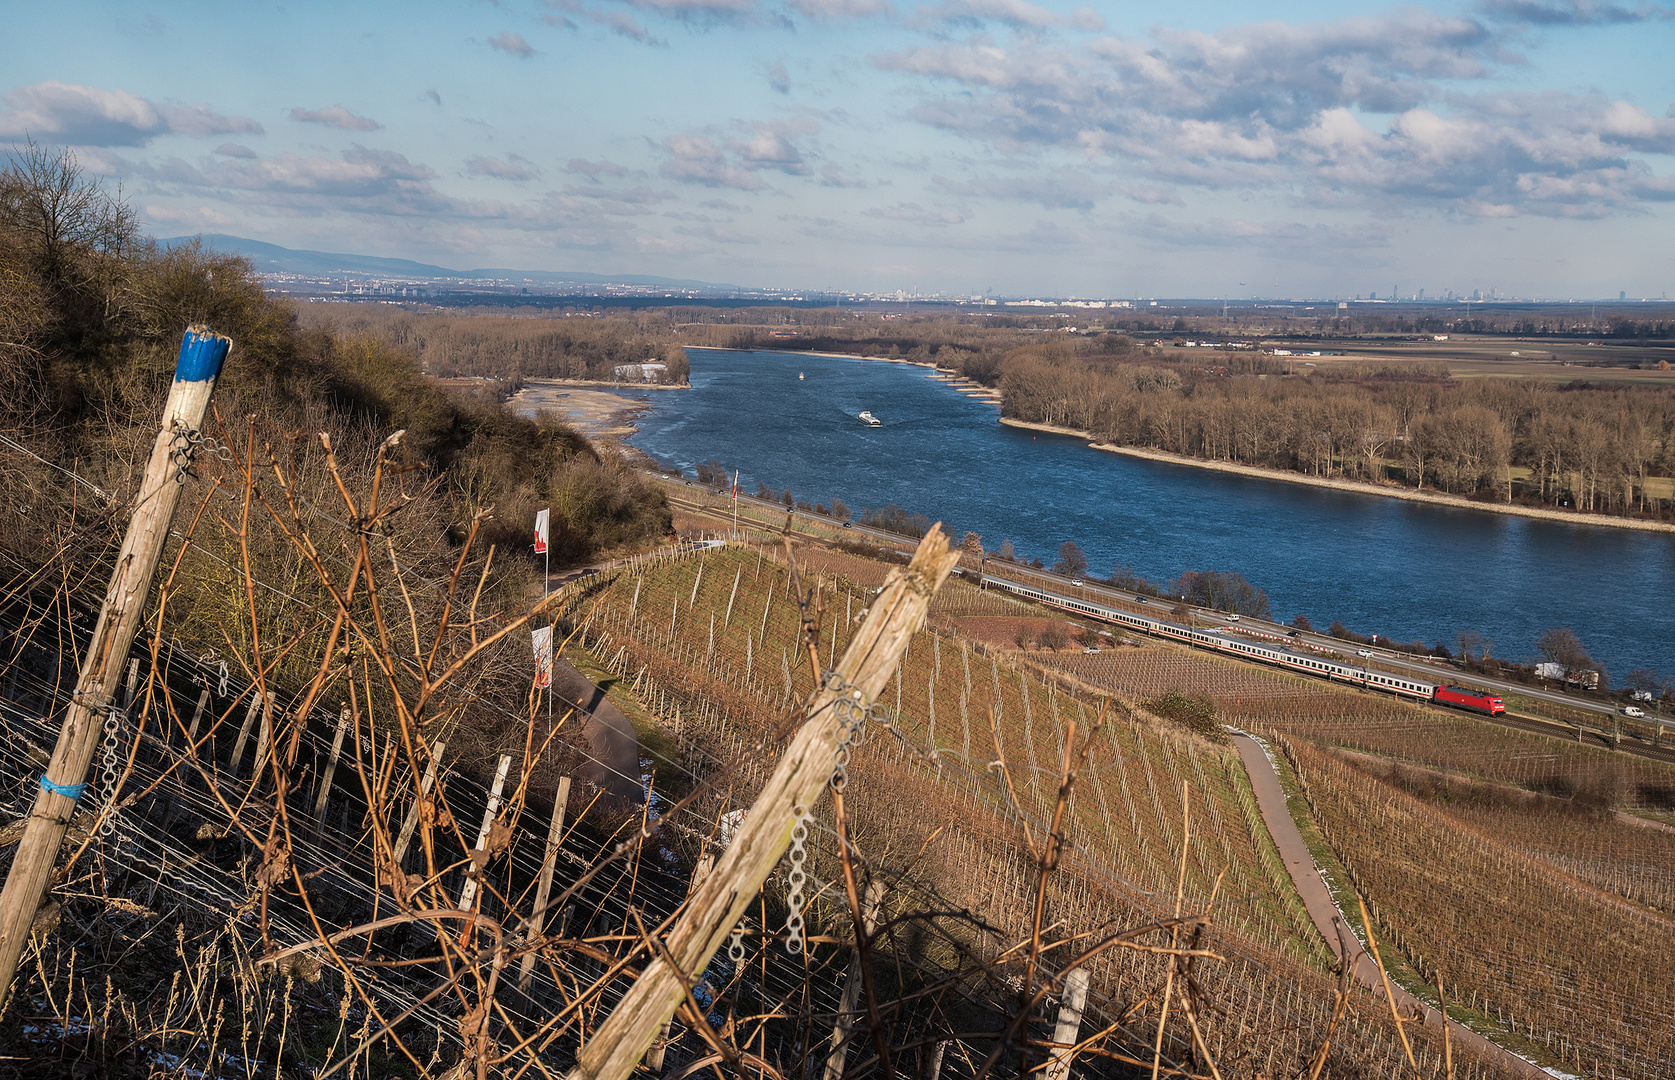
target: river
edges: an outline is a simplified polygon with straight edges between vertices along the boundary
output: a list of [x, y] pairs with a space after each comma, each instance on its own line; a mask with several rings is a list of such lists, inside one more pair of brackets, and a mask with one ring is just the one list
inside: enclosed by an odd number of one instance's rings
[[[1550, 627], [1570, 627], [1616, 682], [1637, 666], [1675, 675], [1675, 535], [1554, 522], [1343, 492], [1137, 459], [1088, 448], [1082, 440], [1001, 426], [995, 406], [960, 395], [916, 366], [855, 359], [691, 348], [692, 391], [632, 393], [651, 402], [630, 442], [654, 458], [687, 471], [712, 458], [742, 472], [744, 490], [790, 488], [798, 499], [827, 504], [836, 496], [855, 512], [892, 503], [945, 522], [955, 538], [975, 530], [991, 551], [1010, 538], [1021, 556], [1053, 564], [1062, 541], [1077, 542], [1100, 577], [1117, 564], [1147, 578], [1167, 581], [1187, 570], [1236, 570], [1265, 591], [1279, 620], [1303, 613], [1321, 629], [1338, 619], [1354, 631], [1449, 644], [1464, 629], [1493, 638], [1495, 655], [1512, 660], [1534, 660], [1538, 635]], [[863, 409], [878, 415], [884, 426], [870, 430], [854, 418]]]

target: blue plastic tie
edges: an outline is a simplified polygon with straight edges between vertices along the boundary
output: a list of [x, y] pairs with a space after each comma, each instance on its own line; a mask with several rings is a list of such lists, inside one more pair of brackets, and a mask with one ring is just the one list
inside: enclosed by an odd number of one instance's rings
[[89, 784], [85, 783], [70, 785], [61, 785], [53, 782], [43, 773], [39, 780], [43, 790], [76, 800], [80, 798]]

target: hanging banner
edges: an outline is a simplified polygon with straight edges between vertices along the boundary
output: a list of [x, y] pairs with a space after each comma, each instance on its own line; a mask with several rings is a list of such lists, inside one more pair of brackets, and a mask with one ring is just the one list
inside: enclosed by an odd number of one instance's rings
[[536, 667], [536, 672], [534, 686], [538, 689], [550, 688], [553, 659], [553, 627], [547, 626], [532, 629], [532, 646]]
[[735, 501], [739, 498], [740, 492], [739, 480], [740, 472], [736, 471], [734, 481], [732, 487], [732, 497]]
[[550, 509], [543, 509], [537, 512], [534, 533], [534, 552], [539, 554], [548, 552], [549, 534], [549, 521]]

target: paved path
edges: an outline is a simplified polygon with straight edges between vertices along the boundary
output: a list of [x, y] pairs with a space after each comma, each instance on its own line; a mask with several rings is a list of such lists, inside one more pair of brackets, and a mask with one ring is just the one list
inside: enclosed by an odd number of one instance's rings
[[[1334, 923], [1342, 917], [1289, 811], [1279, 778], [1262, 745], [1243, 733], [1233, 735], [1233, 741], [1251, 781], [1262, 817], [1315, 925], [1335, 955], [1341, 957], [1341, 949]], [[1449, 1034], [1456, 1046], [1464, 1046], [1492, 1059], [1513, 1074], [1536, 1080], [1553, 1080], [1551, 1074], [1454, 1021], [1449, 1021]], [[1383, 997], [1382, 984], [1373, 960], [1359, 946], [1358, 938], [1345, 929], [1353, 951], [1352, 975], [1359, 984]], [[1392, 988], [1399, 1011], [1410, 1016], [1422, 1011], [1426, 1028], [1440, 1032], [1441, 1014], [1393, 983]]]

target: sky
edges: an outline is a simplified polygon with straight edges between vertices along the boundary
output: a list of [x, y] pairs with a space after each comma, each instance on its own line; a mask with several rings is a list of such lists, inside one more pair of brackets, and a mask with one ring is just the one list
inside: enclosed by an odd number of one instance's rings
[[85, 169], [120, 187], [155, 237], [222, 232], [290, 247], [416, 259], [451, 266], [652, 274], [772, 288], [1032, 296], [1244, 298], [1483, 293], [1555, 299], [1665, 296], [1675, 280], [1675, 10], [1641, 0], [1477, 0], [1416, 6], [1310, 0], [1255, 5], [1206, 0], [1040, 5], [1021, 0], [507, 0], [503, 2], [65, 3], [9, 5], [0, 94], [0, 145], [70, 146]]

